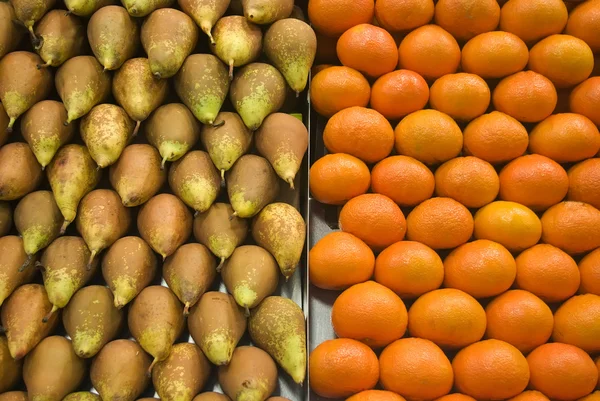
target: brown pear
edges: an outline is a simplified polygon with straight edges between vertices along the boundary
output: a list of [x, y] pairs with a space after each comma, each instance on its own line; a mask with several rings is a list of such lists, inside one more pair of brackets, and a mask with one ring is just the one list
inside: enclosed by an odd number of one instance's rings
[[8, 391], [10, 392], [1, 393], [0, 396], [0, 401], [28, 401], [27, 393], [23, 391]]
[[0, 60], [6, 54], [15, 50], [23, 36], [23, 32], [14, 22], [17, 18], [13, 7], [10, 2], [0, 2]]
[[38, 66], [39, 68], [50, 67], [58, 67], [67, 60], [83, 53], [85, 43], [84, 30], [84, 25], [80, 18], [72, 14], [66, 13], [62, 10], [55, 9], [48, 12], [35, 27], [35, 32], [39, 40], [39, 48], [36, 48], [37, 52], [45, 63]]
[[265, 401], [275, 390], [277, 383], [277, 368], [272, 358], [264, 351], [259, 348], [250, 346], [240, 346], [234, 351], [231, 361], [228, 365], [220, 367], [218, 373], [218, 379], [222, 389], [233, 401]]
[[23, 0], [11, 0], [11, 3], [14, 8], [14, 11], [17, 18], [29, 31], [34, 46], [38, 45], [39, 41], [34, 32], [33, 26], [38, 21], [51, 9], [55, 6], [56, 0], [43, 0], [39, 1]]
[[155, 0], [151, 1], [141, 0], [121, 0], [121, 2], [131, 16], [136, 17], [144, 17], [150, 14], [154, 11], [158, 9], [169, 7], [174, 4], [174, 0]]
[[18, 199], [35, 190], [41, 182], [43, 176], [41, 167], [27, 144], [20, 142], [14, 142], [5, 145], [0, 150], [0, 200], [8, 201]]
[[155, 358], [148, 369], [149, 374], [155, 364], [166, 359], [171, 352], [172, 345], [182, 332], [184, 323], [183, 308], [176, 296], [167, 287], [157, 286], [150, 286], [141, 291], [133, 302], [128, 314], [128, 326], [132, 335], [145, 351]]
[[[0, 237], [7, 235], [10, 231], [12, 227], [12, 221], [13, 223], [12, 214], [12, 209], [9, 202], [4, 201], [0, 201]], [[1, 306], [1, 300], [0, 303]]]
[[160, 194], [155, 196], [143, 205], [138, 215], [137, 222], [137, 226], [141, 236], [157, 253], [161, 255], [164, 259], [174, 253], [177, 248], [187, 241], [192, 231], [192, 216], [189, 210], [182, 201], [175, 196], [170, 194]]
[[208, 359], [217, 366], [229, 364], [236, 346], [245, 332], [247, 323], [243, 310], [238, 306], [230, 295], [220, 292], [213, 291], [205, 293], [197, 304], [191, 311], [188, 320], [188, 328], [196, 344], [198, 344]]
[[167, 258], [163, 265], [163, 276], [170, 289], [176, 294], [179, 299], [184, 305], [184, 315], [188, 314], [189, 310], [209, 288], [213, 282], [216, 276], [216, 265], [214, 257], [204, 245], [196, 243], [190, 243], [180, 246], [175, 253]]
[[213, 29], [214, 44], [210, 45], [213, 53], [229, 66], [229, 76], [232, 80], [234, 67], [240, 67], [254, 61], [260, 56], [262, 48], [262, 32], [260, 27], [250, 22], [243, 16], [228, 16], [220, 19], [216, 24]]
[[[23, 239], [17, 236], [8, 235], [0, 238], [0, 307], [13, 291], [23, 284], [31, 282], [36, 272], [33, 266], [37, 258], [35, 257], [29, 258], [24, 249], [23, 243]], [[32, 268], [24, 270], [28, 267]]]
[[201, 29], [209, 38], [210, 42], [214, 44], [214, 42], [211, 32], [214, 25], [225, 13], [230, 4], [230, 0], [178, 0], [178, 4], [185, 13], [190, 16]]
[[167, 401], [191, 401], [205, 386], [209, 377], [211, 369], [211, 365], [198, 346], [192, 343], [181, 343], [173, 346], [170, 355], [163, 361], [157, 363], [152, 372], [152, 379], [154, 387], [162, 400]]
[[142, 289], [148, 286], [156, 275], [157, 267], [157, 262], [156, 257], [152, 250], [145, 241], [138, 237], [128, 236], [117, 240], [107, 251], [102, 261], [102, 274], [108, 286], [114, 294], [114, 306], [120, 309], [137, 296]]
[[292, 13], [294, 5], [294, 0], [242, 0], [242, 4], [245, 17], [250, 21], [256, 24], [270, 24], [281, 19], [288, 18]]
[[96, 11], [106, 6], [116, 4], [118, 0], [64, 0], [66, 6], [70, 13], [72, 13], [81, 17], [89, 17], [93, 15]]
[[231, 399], [227, 396], [223, 394], [215, 392], [206, 392], [199, 394], [191, 401], [231, 401]]
[[70, 394], [65, 397], [62, 401], [101, 401], [101, 400], [100, 396], [94, 393], [86, 391], [83, 391], [79, 392], [75, 392]]
[[82, 358], [90, 358], [94, 356], [101, 350], [103, 346], [116, 337], [123, 324], [125, 315], [123, 311], [115, 308], [113, 296], [110, 290], [103, 286], [93, 285], [82, 288], [75, 293], [68, 305], [64, 308], [62, 319], [64, 327], [72, 342], [76, 354]]
[[0, 393], [3, 393], [13, 388], [20, 380], [22, 373], [22, 367], [23, 363], [22, 360], [14, 360], [10, 354], [6, 337], [0, 337]]
[[[11, 133], [12, 129], [8, 129], [9, 120], [10, 120], [4, 108], [0, 102], [0, 147], [4, 145], [6, 142], [10, 133]], [[0, 6], [1, 8], [3, 4], [9, 4], [0, 2]]]

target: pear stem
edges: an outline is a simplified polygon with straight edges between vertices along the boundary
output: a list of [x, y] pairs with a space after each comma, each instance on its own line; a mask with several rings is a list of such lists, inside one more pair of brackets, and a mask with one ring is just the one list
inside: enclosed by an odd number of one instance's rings
[[65, 219], [62, 226], [61, 225], [60, 235], [63, 235], [66, 231], [67, 228], [71, 222], [71, 221]]
[[289, 184], [291, 189], [293, 190], [295, 189], [294, 184], [293, 178], [289, 178], [285, 181]]
[[37, 64], [36, 66], [38, 70], [43, 69], [41, 68], [46, 68], [50, 66], [50, 61], [47, 62], [43, 64]]
[[221, 169], [220, 172], [221, 170], [221, 181], [224, 182], [225, 182], [225, 169]]
[[216, 42], [215, 41], [211, 33], [212, 25], [210, 22], [211, 21], [203, 21], [200, 25], [202, 31], [209, 37], [210, 43], [211, 45], [215, 45]]
[[69, 16], [72, 12], [73, 11], [69, 10], [65, 13], [65, 16]]
[[295, 91], [296, 97], [297, 99], [299, 97], [300, 93], [299, 91]]
[[45, 271], [45, 267], [43, 266], [41, 262], [37, 261], [35, 264], [35, 267], [39, 269], [43, 272]]
[[188, 316], [189, 314], [190, 302], [186, 302], [184, 307], [183, 314], [184, 316]]
[[216, 268], [217, 273], [220, 273], [224, 264], [224, 263], [226, 259], [225, 257], [221, 257], [220, 259], [220, 263], [219, 264]]
[[140, 128], [141, 122], [142, 121], [136, 121], [136, 125], [133, 132], [132, 137], [135, 137], [137, 134]]
[[165, 155], [162, 159], [161, 165], [160, 169], [163, 170], [165, 169], [165, 164], [167, 160], [167, 158]]
[[6, 129], [7, 134], [8, 133], [12, 133], [14, 124], [16, 122], [16, 118], [14, 117], [10, 117], [9, 123]]
[[37, 51], [41, 46], [41, 42], [40, 40], [36, 35], [33, 29], [33, 25], [29, 25], [31, 26], [27, 26], [27, 28], [30, 34], [32, 44]]
[[229, 221], [232, 221], [235, 217], [239, 216], [238, 215], [237, 211], [233, 211], [235, 212], [229, 217]]
[[248, 307], [249, 306], [245, 306], [245, 316], [248, 317], [250, 316], [250, 311]]
[[229, 61], [229, 76], [230, 80], [233, 80], [234, 62], [231, 58]]
[[86, 267], [89, 272], [92, 268], [92, 266], [95, 256], [97, 255], [97, 251], [92, 249], [91, 254]]
[[225, 122], [223, 119], [221, 122], [217, 123], [213, 123], [210, 125], [214, 128], [218, 128], [224, 125], [225, 123]]
[[151, 377], [153, 366], [154, 368], [155, 364], [159, 362], [158, 358], [154, 358], [154, 359], [148, 369], [146, 373], [147, 377]]
[[47, 323], [55, 312], [58, 311], [59, 308], [55, 305], [53, 305], [51, 310], [48, 314], [43, 317], [42, 321], [43, 323]]
[[29, 254], [27, 258], [24, 262], [20, 267], [18, 270], [19, 272], [23, 272], [28, 266], [29, 268], [32, 258], [33, 255]]

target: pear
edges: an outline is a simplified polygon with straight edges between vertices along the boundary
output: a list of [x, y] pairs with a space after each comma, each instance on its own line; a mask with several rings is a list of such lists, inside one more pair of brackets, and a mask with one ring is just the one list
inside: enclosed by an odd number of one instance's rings
[[135, 126], [134, 122], [130, 119], [126, 112], [121, 107], [111, 104], [101, 104], [92, 108], [88, 114], [82, 119], [80, 127], [80, 134], [89, 151], [91, 156], [97, 164], [99, 168], [104, 168], [113, 164], [118, 160], [123, 150], [131, 139]]
[[244, 218], [249, 218], [259, 213], [262, 208], [274, 201], [279, 192], [279, 181], [273, 169], [267, 160], [259, 156], [253, 155], [244, 155], [237, 161], [227, 174], [227, 188], [229, 199], [235, 215]]
[[240, 346], [234, 351], [231, 361], [228, 365], [219, 367], [218, 376], [219, 383], [225, 394], [229, 396], [233, 401], [265, 401], [275, 390], [277, 383], [277, 367], [271, 357], [264, 351], [259, 348], [250, 346]]
[[136, 340], [154, 359], [148, 370], [149, 373], [157, 362], [165, 360], [171, 352], [172, 346], [183, 330], [184, 320], [182, 306], [175, 295], [167, 287], [157, 286], [150, 286], [141, 291], [133, 302], [128, 314], [128, 325], [131, 333]]
[[80, 200], [96, 186], [100, 178], [101, 173], [85, 146], [74, 144], [70, 144], [60, 148], [48, 168], [47, 174], [49, 182], [57, 204], [65, 220], [61, 229], [61, 234], [65, 232], [67, 227], [75, 218]]
[[[0, 61], [0, 100], [9, 119], [7, 130], [12, 131], [13, 126], [17, 118], [38, 102], [44, 99], [49, 95], [52, 88], [52, 73], [47, 69], [38, 69], [37, 65], [44, 62], [37, 54], [23, 51], [15, 51], [4, 56]], [[41, 0], [40, 4], [44, 4], [46, 0]], [[17, 8], [17, 4], [13, 1], [13, 5]], [[18, 0], [25, 2], [32, 0]]]
[[0, 59], [10, 52], [14, 51], [17, 47], [23, 35], [22, 36], [23, 31], [19, 29], [15, 23], [12, 22], [17, 18], [13, 7], [10, 2], [0, 2]]
[[109, 176], [111, 184], [119, 195], [124, 206], [129, 207], [133, 207], [141, 205], [157, 193], [166, 181], [167, 173], [161, 167], [161, 157], [157, 150], [152, 146], [145, 144], [132, 144], [125, 148], [117, 162], [110, 167]]
[[[9, 120], [10, 120], [4, 109], [4, 108], [0, 102], [0, 147], [4, 145], [6, 142], [10, 133], [11, 133], [12, 129], [8, 129]], [[0, 2], [0, 10], [4, 3], [5, 4], [9, 4]]]
[[217, 57], [207, 54], [194, 54], [187, 57], [178, 73], [175, 75], [175, 89], [179, 97], [183, 102], [192, 112], [197, 119], [204, 124], [214, 124], [217, 116], [228, 93], [230, 81], [225, 67]]
[[247, 221], [234, 215], [234, 211], [231, 205], [223, 203], [214, 203], [206, 212], [197, 215], [194, 220], [194, 236], [198, 242], [208, 247], [214, 255], [221, 259], [216, 271], [220, 271], [225, 260], [231, 256], [237, 246], [241, 245], [245, 240], [247, 235], [248, 229]]
[[22, 391], [11, 391], [9, 392], [1, 393], [0, 396], [0, 401], [28, 401], [27, 393]]
[[22, 373], [22, 367], [23, 363], [22, 360], [14, 360], [10, 354], [6, 337], [0, 337], [0, 393], [3, 393], [11, 389], [20, 381]]
[[103, 346], [116, 337], [124, 321], [125, 314], [113, 305], [114, 301], [111, 291], [104, 286], [92, 285], [83, 288], [76, 292], [69, 303], [64, 309], [62, 319], [65, 329], [72, 341], [75, 352], [80, 358], [89, 358], [94, 356], [101, 350]]
[[76, 355], [71, 345], [71, 341], [61, 336], [50, 336], [41, 341], [36, 348], [29, 353], [25, 359], [23, 372], [23, 376], [27, 389], [29, 399], [35, 401], [41, 400], [46, 401], [60, 401], [67, 395], [75, 390], [86, 376], [87, 367], [84, 361]]
[[306, 23], [298, 19], [292, 18], [286, 18], [273, 23], [269, 28], [265, 34], [264, 41], [264, 51], [267, 56], [282, 74], [285, 78], [289, 86], [295, 91], [297, 96], [305, 89], [308, 79], [309, 73], [314, 61], [316, 53], [317, 41], [316, 35], [312, 28]]
[[152, 372], [152, 379], [154, 386], [161, 400], [166, 401], [192, 401], [193, 397], [203, 389], [209, 378], [211, 367], [207, 359], [197, 345], [192, 343], [180, 343], [172, 347], [172, 351], [168, 357], [163, 361], [157, 363]]
[[163, 264], [163, 276], [170, 289], [176, 294], [179, 299], [184, 305], [184, 315], [189, 314], [189, 308], [194, 305], [209, 288], [213, 282], [216, 276], [216, 264], [213, 256], [210, 252], [204, 245], [196, 243], [189, 243], [182, 246], [176, 250], [174, 254], [168, 257]]
[[234, 67], [239, 67], [255, 61], [260, 55], [262, 48], [262, 31], [258, 26], [250, 22], [243, 16], [228, 16], [220, 19], [214, 27], [213, 32], [214, 44], [211, 45], [212, 52], [220, 58], [225, 63], [229, 66], [229, 77], [233, 80], [233, 71]]
[[119, 70], [115, 73], [112, 90], [116, 100], [136, 123], [136, 125], [133, 135], [134, 137], [139, 130], [140, 124], [158, 107], [162, 104], [167, 94], [168, 84], [166, 80], [156, 79], [152, 74], [148, 60], [144, 58], [134, 58], [126, 61]]
[[85, 45], [84, 28], [83, 22], [76, 16], [66, 13], [62, 10], [55, 9], [48, 12], [36, 26], [35, 32], [40, 41], [39, 48], [35, 49], [45, 63], [37, 66], [38, 68], [49, 67], [58, 67], [67, 60], [75, 56], [82, 54]]
[[0, 150], [0, 200], [8, 201], [18, 199], [35, 190], [41, 182], [42, 178], [42, 169], [28, 145], [21, 142], [14, 142], [5, 145]]
[[138, 215], [137, 222], [138, 229], [142, 238], [147, 241], [154, 251], [161, 255], [164, 259], [174, 253], [177, 248], [187, 241], [192, 231], [192, 216], [184, 203], [175, 196], [170, 194], [160, 194], [155, 196], [143, 205]]
[[234, 107], [241, 117], [247, 127], [253, 131], [259, 128], [265, 118], [270, 114], [279, 110], [285, 101], [286, 83], [283, 77], [276, 68], [268, 64], [260, 63], [253, 63], [243, 67], [236, 75], [231, 84], [230, 93], [230, 97]]
[[249, 309], [255, 307], [266, 297], [274, 293], [277, 288], [279, 280], [279, 269], [275, 260], [271, 254], [259, 246], [251, 245], [247, 245], [236, 248], [232, 255], [224, 264], [221, 273], [224, 283], [229, 293], [231, 293], [238, 304], [245, 309], [247, 317], [249, 315]]
[[201, 29], [209, 38], [210, 42], [214, 44], [214, 40], [211, 31], [216, 22], [225, 14], [230, 3], [230, 0], [178, 0], [178, 4], [185, 13], [190, 16]]
[[278, 176], [289, 184], [292, 189], [294, 189], [294, 179], [301, 166], [304, 156], [308, 148], [308, 141], [309, 135], [307, 129], [301, 121], [292, 115], [281, 113], [275, 113], [268, 116], [256, 133], [256, 148], [261, 155], [268, 159]]
[[33, 266], [37, 258], [34, 256], [29, 258], [24, 249], [24, 243], [23, 239], [17, 236], [9, 235], [0, 237], [0, 307], [10, 294], [22, 285], [31, 282], [37, 271], [33, 268], [25, 270], [24, 268]]
[[89, 17], [93, 15], [96, 11], [106, 6], [112, 5], [117, 2], [114, 0], [65, 0], [65, 4], [69, 12], [81, 17]]
[[177, 196], [198, 213], [208, 210], [219, 194], [221, 186], [221, 181], [219, 173], [212, 162], [209, 155], [205, 151], [196, 150], [188, 153], [172, 165], [170, 169], [168, 178], [170, 187]]
[[157, 262], [156, 257], [152, 250], [145, 241], [138, 237], [128, 236], [117, 240], [107, 251], [102, 261], [102, 273], [103, 277], [114, 296], [114, 304], [116, 308], [120, 309], [137, 296], [142, 289], [148, 286], [156, 275], [157, 267]]
[[235, 348], [246, 330], [247, 321], [242, 309], [238, 306], [230, 295], [220, 292], [213, 291], [204, 293], [188, 317], [188, 328], [196, 344], [198, 344], [208, 359], [217, 366], [229, 364]]
[[245, 17], [250, 21], [256, 24], [270, 24], [276, 21], [289, 17], [293, 10], [294, 4], [294, 0], [242, 0], [242, 4]]
[[95, 12], [91, 17], [87, 26], [87, 37], [92, 51], [102, 66], [107, 70], [116, 70], [121, 67], [124, 62], [133, 57], [140, 43], [139, 34], [139, 27], [135, 19], [130, 16], [125, 8], [119, 6], [111, 5], [102, 8]]
[[306, 225], [300, 213], [292, 206], [286, 203], [272, 203], [264, 208], [254, 219], [252, 225], [252, 234], [257, 244], [270, 252], [275, 258], [286, 280], [293, 275], [300, 260], [306, 239]]
[[174, 4], [174, 0], [121, 0], [122, 4], [127, 10], [130, 15], [134, 17], [144, 17], [150, 14], [154, 11], [158, 9], [170, 7]]
[[172, 103], [161, 106], [152, 113], [145, 125], [145, 132], [148, 142], [159, 150], [162, 159], [161, 168], [164, 168], [166, 160], [172, 162], [177, 160], [187, 153], [197, 143], [200, 133], [200, 125], [188, 108], [184, 105], [180, 103]]
[[94, 393], [86, 391], [83, 391], [79, 392], [75, 392], [70, 394], [65, 397], [62, 401], [101, 401], [101, 400], [100, 396]]
[[91, 268], [87, 268], [87, 264], [91, 257], [91, 253], [83, 239], [79, 237], [67, 236], [58, 238], [49, 245], [41, 256], [41, 266], [44, 283], [49, 299], [53, 306], [51, 311], [42, 320], [47, 321], [54, 315], [57, 310], [66, 306], [75, 292], [81, 288], [90, 280], [94, 273], [97, 260], [93, 260]]
[[[10, 231], [12, 227], [13, 218], [12, 217], [12, 209], [9, 202], [4, 201], [0, 201], [0, 237], [7, 235]], [[1, 300], [0, 303], [1, 306]]]
[[75, 129], [74, 125], [66, 125], [62, 124], [67, 120], [67, 111], [62, 103], [52, 100], [44, 100], [37, 103], [28, 110], [24, 115], [21, 121], [21, 133], [36, 157], [43, 170], [49, 164], [60, 147], [69, 142], [75, 133]]
[[42, 0], [38, 1], [28, 0], [11, 0], [12, 5], [17, 19], [25, 26], [29, 32], [34, 46], [39, 44], [38, 38], [36, 36], [33, 28], [34, 24], [42, 18], [48, 11], [54, 7], [56, 0]]
[[223, 394], [215, 392], [205, 392], [196, 396], [192, 401], [231, 401], [231, 399], [227, 396]]

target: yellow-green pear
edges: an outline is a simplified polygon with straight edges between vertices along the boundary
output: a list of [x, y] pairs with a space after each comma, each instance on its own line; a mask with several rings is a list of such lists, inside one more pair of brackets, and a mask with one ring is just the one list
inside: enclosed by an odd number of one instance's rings
[[69, 12], [82, 17], [89, 17], [93, 14], [98, 10], [106, 6], [111, 5], [116, 3], [116, 0], [65, 0], [65, 5], [69, 11]]
[[121, 2], [131, 16], [136, 17], [144, 17], [150, 14], [154, 11], [158, 9], [169, 7], [174, 4], [174, 0], [121, 0]]
[[278, 20], [289, 17], [292, 13], [294, 5], [294, 0], [242, 0], [244, 15], [248, 20], [256, 24], [270, 24]]
[[214, 44], [213, 38], [211, 34], [212, 29], [215, 24], [225, 13], [230, 4], [230, 0], [178, 0], [178, 4], [185, 13], [190, 16], [201, 29], [209, 38], [210, 42]]
[[277, 385], [277, 368], [275, 363], [271, 357], [264, 351], [257, 347], [251, 346], [241, 346], [236, 348], [229, 364], [219, 367], [218, 376], [219, 383], [225, 394], [229, 396], [232, 401], [265, 401], [274, 391]]
[[213, 34], [214, 42], [211, 46], [212, 52], [220, 58], [225, 63], [229, 66], [229, 77], [233, 80], [233, 71], [234, 67], [239, 67], [254, 61], [260, 56], [262, 48], [262, 32], [260, 27], [250, 22], [244, 16], [228, 16], [220, 19], [213, 28]]
[[48, 12], [35, 27], [35, 32], [40, 41], [39, 47], [36, 47], [36, 50], [45, 63], [40, 65], [39, 68], [51, 67], [58, 67], [67, 60], [83, 53], [85, 43], [84, 30], [84, 25], [80, 18], [72, 14], [66, 13], [62, 10], [55, 9]]
[[29, 32], [34, 46], [38, 45], [39, 41], [34, 32], [33, 26], [38, 21], [51, 9], [55, 6], [56, 0], [42, 0], [38, 1], [24, 0], [11, 0], [12, 5], [17, 19], [22, 23]]

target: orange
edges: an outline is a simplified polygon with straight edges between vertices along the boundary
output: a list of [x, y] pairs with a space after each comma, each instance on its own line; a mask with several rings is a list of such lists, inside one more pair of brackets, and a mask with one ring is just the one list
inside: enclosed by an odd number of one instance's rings
[[407, 310], [402, 300], [392, 291], [386, 287], [373, 281], [368, 281], [363, 283], [356, 284], [342, 292], [333, 304], [331, 314], [332, 326], [338, 337], [350, 338], [360, 341], [373, 348], [382, 348], [405, 335], [407, 324]]
[[500, 21], [500, 30], [515, 34], [525, 41], [532, 43], [550, 35], [561, 33], [566, 25], [568, 18], [568, 11], [562, 0], [510, 0], [501, 8]]
[[427, 339], [444, 348], [461, 348], [480, 340], [484, 334], [486, 326], [486, 317], [484, 309], [473, 297], [462, 291], [456, 289], [446, 288], [432, 291], [420, 296], [413, 304], [409, 310], [408, 317], [408, 326], [411, 336]]
[[599, 356], [594, 360], [596, 365], [596, 366], [598, 370], [599, 375], [599, 379], [598, 383], [597, 388], [600, 389], [600, 356]]
[[515, 396], [521, 393], [527, 386], [530, 377], [527, 361], [518, 349], [506, 342], [494, 339], [490, 339], [472, 344], [457, 353], [453, 360], [452, 365], [455, 375], [455, 387], [461, 392], [480, 400], [500, 400]]
[[594, 123], [586, 117], [582, 115], [571, 113], [564, 113], [550, 116], [535, 127], [530, 134], [529, 149], [530, 153], [536, 153], [550, 158], [560, 163], [580, 161], [594, 156], [600, 149], [600, 133]]
[[540, 74], [533, 71], [522, 71], [509, 76], [503, 79], [496, 87], [493, 92], [492, 98], [495, 109], [511, 116], [522, 122], [539, 122], [551, 115], [557, 105], [558, 97], [555, 87], [549, 79]]
[[399, 70], [388, 73], [382, 76], [372, 85], [370, 103], [372, 108], [376, 110], [389, 119], [398, 119], [415, 111], [423, 109], [429, 99], [429, 88], [426, 81], [418, 73], [407, 70]]
[[364, 76], [357, 71], [348, 67], [340, 66], [332, 66], [321, 71], [312, 77], [310, 92], [311, 104], [314, 108], [316, 112], [326, 117], [330, 117], [339, 111], [349, 107], [358, 106], [365, 107], [368, 105], [371, 93], [370, 85]]
[[543, 230], [542, 240], [559, 248], [568, 253], [577, 254], [589, 251], [600, 246], [600, 215], [600, 211], [589, 204], [573, 201], [564, 201], [548, 209], [543, 215], [541, 219]]
[[573, 345], [580, 348], [589, 353], [597, 353], [600, 349], [600, 296], [592, 294], [585, 294], [573, 297], [564, 302], [555, 313], [555, 322], [552, 336], [554, 341]]
[[539, 391], [531, 390], [527, 390], [516, 396], [506, 401], [550, 401], [547, 397], [540, 392]]
[[435, 172], [435, 188], [437, 196], [452, 198], [469, 208], [479, 208], [495, 200], [499, 190], [499, 178], [493, 166], [487, 162], [476, 157], [470, 156], [460, 157], [450, 160], [441, 165]]
[[529, 55], [528, 49], [525, 43], [517, 36], [507, 32], [495, 31], [483, 33], [469, 40], [464, 46], [462, 50], [462, 59], [461, 63], [463, 71], [481, 76], [483, 78], [501, 78], [523, 70], [527, 64]]
[[319, 240], [312, 248], [309, 253], [310, 275], [310, 282], [321, 289], [335, 290], [344, 289], [356, 284], [369, 280], [373, 274], [375, 263], [375, 257], [371, 249], [362, 241], [351, 234], [343, 232], [331, 232]]
[[458, 393], [454, 393], [439, 398], [434, 401], [476, 401], [475, 399], [469, 396], [462, 394]]
[[492, 111], [491, 113], [482, 115], [470, 122], [464, 130], [464, 146], [463, 150], [465, 154], [474, 156], [493, 164], [506, 162], [521, 156], [526, 151], [529, 139], [527, 131], [521, 123], [509, 115], [496, 111]]
[[362, 240], [373, 249], [379, 251], [396, 242], [403, 240], [406, 232], [406, 220], [400, 208], [389, 198], [383, 195], [377, 194], [365, 194], [354, 198], [347, 202], [341, 210], [339, 217], [339, 226], [342, 230], [353, 234]]
[[343, 0], [308, 0], [308, 16], [312, 25], [318, 32], [328, 36], [338, 36], [342, 34], [351, 27], [364, 23], [370, 23], [374, 15], [374, 0], [359, 0], [355, 1]]
[[567, 195], [568, 200], [578, 201], [587, 203], [597, 208], [600, 208], [600, 158], [593, 158], [581, 162], [570, 168], [568, 172], [569, 182], [569, 189]]
[[587, 79], [572, 90], [569, 101], [570, 110], [575, 113], [581, 114], [587, 117], [597, 125], [600, 125], [600, 76]]
[[438, 0], [435, 9], [435, 20], [436, 24], [442, 27], [458, 40], [465, 41], [470, 39], [479, 34], [495, 30], [499, 24], [500, 16], [500, 7], [496, 0], [480, 0], [476, 2], [468, 0]]
[[374, 277], [375, 281], [389, 288], [405, 300], [415, 298], [425, 293], [439, 288], [444, 278], [444, 266], [438, 254], [426, 245], [412, 241], [399, 241], [384, 250], [376, 257]]
[[529, 69], [537, 72], [547, 77], [554, 83], [556, 87], [563, 88], [574, 86], [580, 83], [589, 77], [594, 67], [594, 57], [591, 49], [584, 41], [573, 36], [567, 35], [556, 34], [543, 39], [531, 48], [529, 61], [528, 65]]
[[456, 72], [459, 66], [461, 55], [460, 48], [453, 36], [442, 28], [436, 25], [425, 25], [414, 30], [404, 37], [399, 47], [399, 64], [400, 68], [414, 71], [420, 74], [426, 79], [435, 79], [447, 74]]
[[579, 263], [579, 268], [581, 281], [580, 285], [579, 292], [583, 294], [588, 293], [600, 295], [600, 247], [585, 256]]
[[530, 387], [541, 392], [551, 399], [564, 400], [573, 400], [585, 396], [592, 392], [596, 385], [598, 378], [598, 372], [592, 358], [582, 350], [572, 345], [554, 342], [542, 345], [531, 352], [527, 357], [530, 370]]
[[341, 153], [335, 154], [328, 154], [317, 160], [310, 168], [310, 191], [313, 197], [322, 203], [338, 205], [344, 203], [350, 199], [359, 195], [366, 193], [370, 184], [370, 175], [369, 170], [365, 163], [353, 156]]
[[570, 12], [568, 21], [566, 26], [565, 33], [572, 35], [586, 42], [591, 49], [596, 53], [600, 53], [600, 36], [596, 34], [600, 31], [600, 0], [589, 0], [578, 5], [575, 9]]
[[510, 252], [500, 244], [487, 240], [478, 240], [461, 245], [451, 252], [444, 260], [444, 287], [459, 289], [476, 298], [485, 298], [495, 296], [504, 292], [510, 288], [514, 281], [516, 274], [516, 263]]
[[379, 390], [365, 390], [350, 397], [345, 400], [348, 401], [406, 401], [404, 398], [397, 394], [389, 391]]
[[379, 363], [376, 355], [371, 348], [358, 341], [350, 339], [335, 339], [325, 341], [319, 345], [311, 352], [309, 360], [309, 370], [311, 389], [320, 396], [328, 398], [342, 398], [375, 387], [379, 379]]
[[386, 389], [394, 392], [408, 399], [429, 400], [448, 394], [452, 387], [453, 379], [452, 365], [442, 350], [432, 342], [422, 338], [405, 338], [396, 341], [383, 350], [380, 357], [381, 384]]
[[406, 31], [411, 30], [424, 25], [430, 22], [434, 14], [434, 4], [433, 0], [377, 0], [375, 4], [375, 15], [380, 25], [387, 30], [393, 32]]
[[545, 301], [550, 302], [562, 301], [574, 295], [579, 287], [580, 283], [580, 277], [578, 268], [576, 262], [567, 254], [554, 246], [547, 244], [538, 244], [524, 251], [516, 258], [517, 268], [517, 274], [515, 282], [517, 287], [530, 292], [536, 295]]
[[477, 239], [488, 239], [500, 243], [509, 250], [515, 252], [523, 250], [537, 244], [542, 234], [542, 224], [536, 214], [528, 208], [520, 204], [514, 202], [500, 201], [495, 201], [485, 206], [477, 211], [474, 218], [474, 237]]
[[435, 164], [447, 161], [455, 157], [460, 153], [463, 143], [462, 133], [459, 127], [451, 117], [444, 113], [434, 110], [420, 110], [410, 114], [402, 119], [395, 129], [395, 146], [397, 153], [412, 157], [426, 164]]
[[401, 206], [415, 206], [432, 196], [435, 185], [434, 175], [423, 163], [411, 157], [407, 156], [398, 155], [385, 158], [374, 166], [371, 173], [371, 188], [373, 192], [385, 195]]
[[486, 307], [487, 324], [486, 337], [504, 341], [514, 346], [522, 352], [526, 353], [547, 342], [552, 334], [554, 319], [551, 309], [539, 298], [530, 292], [522, 290], [510, 290], [493, 299]]
[[596, 391], [588, 395], [577, 400], [578, 401], [600, 401], [600, 391]]
[[398, 54], [396, 44], [393, 37], [384, 29], [370, 24], [360, 24], [349, 29], [341, 35], [337, 43], [336, 49], [338, 57], [344, 65], [355, 69], [371, 77], [377, 77], [390, 72], [396, 68], [398, 61]]
[[569, 185], [568, 176], [563, 167], [551, 159], [541, 155], [533, 154], [519, 157], [506, 165], [499, 174], [500, 184], [499, 197], [504, 200], [520, 203], [535, 211], [542, 211], [559, 202], [566, 196]]
[[486, 82], [480, 77], [476, 75], [467, 73], [455, 73], [446, 75], [436, 80], [432, 86], [430, 92], [430, 104], [432, 108], [445, 113], [455, 119], [468, 121], [485, 113], [490, 103], [490, 90]]
[[368, 163], [375, 163], [389, 155], [394, 145], [394, 131], [391, 125], [381, 114], [374, 110], [361, 107], [351, 107], [338, 112], [330, 118], [325, 127], [323, 134], [324, 145], [331, 153], [348, 153]]
[[409, 214], [407, 218], [407, 239], [414, 241], [420, 242], [434, 249], [447, 249], [454, 248], [467, 242], [473, 233], [473, 217], [467, 208], [451, 198], [437, 197], [426, 200], [413, 209]]

